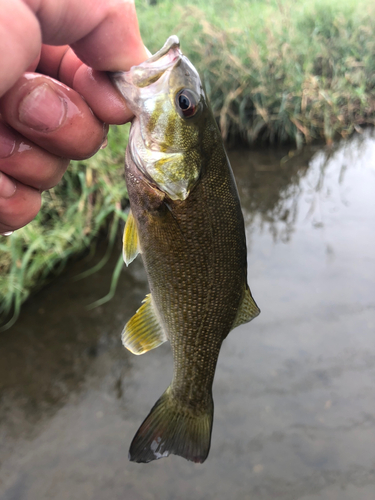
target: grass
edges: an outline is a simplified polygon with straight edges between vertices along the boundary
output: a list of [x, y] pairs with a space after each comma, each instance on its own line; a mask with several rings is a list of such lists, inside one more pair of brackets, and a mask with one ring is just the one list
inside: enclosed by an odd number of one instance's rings
[[224, 140], [242, 138], [247, 144], [262, 141], [273, 143], [291, 142], [299, 146], [316, 138], [330, 142], [337, 137], [346, 137], [364, 125], [374, 124], [375, 116], [375, 4], [367, 0], [313, 0], [309, 1], [273, 0], [230, 0], [215, 1], [190, 0], [189, 5], [182, 7], [169, 0], [164, 0], [153, 6], [139, 3], [138, 9], [142, 34], [146, 44], [152, 52], [158, 49], [169, 34], [174, 33], [180, 37], [183, 52], [191, 58], [203, 77], [215, 115], [220, 124]]
[[43, 193], [43, 208], [32, 223], [17, 231], [12, 236], [0, 239], [0, 315], [3, 324], [7, 321], [5, 328], [10, 327], [17, 318], [22, 303], [29, 297], [30, 293], [45, 283], [51, 276], [60, 273], [70, 258], [88, 250], [94, 252], [98, 235], [104, 228], [108, 238], [110, 248], [114, 242], [120, 222], [125, 217], [121, 208], [121, 201], [127, 198], [127, 194], [123, 171], [124, 153], [129, 127], [113, 127], [109, 136], [108, 146], [88, 161], [83, 162], [73, 161], [59, 186]]
[[[337, 137], [346, 137], [364, 125], [375, 123], [375, 4], [369, 0], [229, 0], [192, 0], [182, 6], [171, 0], [152, 2], [144, 0], [137, 3], [141, 31], [146, 45], [153, 53], [160, 48], [168, 36], [174, 33], [180, 37], [182, 50], [198, 68], [203, 79], [216, 117], [226, 140], [241, 140], [249, 144], [257, 142], [278, 143], [289, 142], [299, 147], [318, 138], [330, 142]], [[126, 137], [125, 128], [111, 128], [108, 147], [86, 162], [73, 162], [62, 182], [55, 188], [45, 193], [42, 211], [31, 224], [0, 241], [0, 317], [11, 319], [7, 326], [14, 322], [23, 302], [54, 273], [60, 272], [71, 257], [89, 249], [93, 252], [99, 234], [105, 230], [112, 245], [122, 216], [121, 202], [127, 195], [122, 168]], [[117, 267], [111, 293], [121, 269], [121, 262]]]

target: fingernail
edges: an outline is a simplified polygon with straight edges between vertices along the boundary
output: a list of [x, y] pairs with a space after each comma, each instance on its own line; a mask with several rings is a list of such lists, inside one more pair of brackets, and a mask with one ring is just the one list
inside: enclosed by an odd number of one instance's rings
[[1, 172], [0, 173], [0, 198], [10, 198], [15, 193], [16, 189], [16, 184], [7, 176]]
[[10, 156], [13, 152], [15, 148], [16, 142], [16, 137], [13, 133], [7, 126], [0, 122], [0, 158], [6, 158]]
[[66, 103], [53, 89], [48, 83], [43, 83], [37, 87], [21, 101], [19, 108], [19, 119], [21, 123], [37, 131], [44, 132], [50, 132], [55, 130], [61, 125], [65, 118], [66, 114]]

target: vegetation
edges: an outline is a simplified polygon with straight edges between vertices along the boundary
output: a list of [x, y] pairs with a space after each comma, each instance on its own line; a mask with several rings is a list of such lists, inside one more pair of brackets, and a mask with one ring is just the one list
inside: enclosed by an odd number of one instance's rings
[[93, 252], [99, 232], [105, 228], [109, 241], [109, 252], [114, 242], [120, 220], [125, 218], [120, 204], [127, 196], [123, 170], [124, 153], [129, 127], [113, 127], [109, 136], [108, 146], [88, 161], [73, 161], [62, 181], [55, 188], [43, 193], [43, 208], [32, 223], [13, 233], [12, 236], [0, 238], [0, 315], [4, 322], [11, 317], [6, 327], [11, 326], [17, 317], [22, 303], [27, 299], [31, 292], [44, 284], [51, 274], [59, 273], [64, 267], [69, 258], [88, 249]]
[[219, 121], [224, 139], [241, 137], [247, 144], [261, 140], [269, 142], [293, 142], [299, 146], [314, 139], [325, 139], [328, 143], [338, 136], [346, 137], [365, 124], [374, 124], [375, 114], [375, 4], [369, 0], [313, 0], [309, 1], [275, 0], [190, 0], [189, 5], [181, 7], [171, 0], [164, 0], [151, 7], [142, 2], [138, 7], [141, 30], [146, 44], [152, 52], [158, 49], [164, 40], [173, 32], [179, 36], [183, 52], [189, 56], [203, 77], [215, 115]]
[[[290, 141], [298, 147], [315, 139], [331, 141], [337, 136], [345, 137], [365, 124], [374, 124], [375, 114], [375, 4], [369, 0], [245, 0], [189, 0], [189, 5], [179, 6], [173, 0], [143, 1], [137, 4], [141, 30], [145, 43], [152, 52], [158, 50], [170, 34], [175, 33], [180, 37], [182, 50], [198, 68], [204, 80], [215, 115], [220, 124], [223, 136], [227, 140], [241, 139], [247, 143], [266, 141], [272, 143]], [[114, 128], [110, 131], [108, 147], [86, 162], [73, 162], [63, 181], [55, 188], [45, 193], [42, 211], [33, 223], [0, 241], [0, 314], [5, 318], [14, 310], [13, 322], [22, 303], [34, 289], [44, 283], [51, 272], [59, 272], [71, 256], [94, 247], [99, 232], [105, 229], [113, 243], [122, 214], [121, 200], [127, 198], [122, 166], [126, 140], [124, 128]]]

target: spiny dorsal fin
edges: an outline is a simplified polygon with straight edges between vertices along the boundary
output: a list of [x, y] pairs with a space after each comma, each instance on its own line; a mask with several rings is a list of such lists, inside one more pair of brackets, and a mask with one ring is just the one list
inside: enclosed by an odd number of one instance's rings
[[168, 340], [161, 326], [153, 306], [151, 294], [148, 294], [143, 301], [141, 306], [125, 326], [122, 335], [122, 341], [125, 347], [134, 354], [139, 355], [157, 347], [161, 344]]
[[246, 323], [250, 321], [260, 314], [260, 310], [252, 297], [250, 290], [247, 285], [243, 295], [242, 301], [239, 308], [234, 322], [232, 328], [233, 329], [242, 324]]
[[139, 246], [139, 241], [137, 229], [134, 217], [130, 209], [124, 230], [123, 239], [123, 259], [127, 266], [134, 260], [140, 251]]

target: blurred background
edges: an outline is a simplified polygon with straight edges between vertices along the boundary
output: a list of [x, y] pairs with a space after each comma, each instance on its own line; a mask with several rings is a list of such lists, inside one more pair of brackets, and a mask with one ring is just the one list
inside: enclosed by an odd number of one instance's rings
[[230, 333], [221, 352], [214, 385], [215, 417], [211, 452], [205, 464], [195, 465], [175, 456], [146, 465], [128, 463], [127, 452], [132, 437], [148, 411], [170, 382], [173, 361], [168, 344], [137, 358], [121, 346], [120, 332], [148, 292], [146, 277], [139, 257], [127, 270], [121, 260], [121, 231], [126, 218], [127, 196], [122, 169], [129, 126], [112, 128], [107, 147], [87, 162], [73, 162], [62, 183], [44, 194], [43, 209], [34, 222], [0, 242], [0, 310], [4, 326], [0, 338], [0, 500], [89, 499], [175, 499], [328, 500], [373, 500], [375, 488], [375, 281], [375, 131], [375, 6], [370, 0], [282, 1], [193, 1], [184, 3], [165, 1], [136, 2], [144, 44], [154, 53], [172, 32], [179, 35], [182, 49], [200, 71], [227, 146], [240, 193], [246, 223], [250, 287], [263, 313], [253, 322]]

